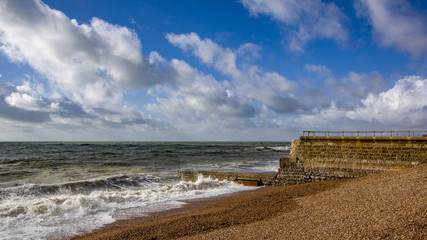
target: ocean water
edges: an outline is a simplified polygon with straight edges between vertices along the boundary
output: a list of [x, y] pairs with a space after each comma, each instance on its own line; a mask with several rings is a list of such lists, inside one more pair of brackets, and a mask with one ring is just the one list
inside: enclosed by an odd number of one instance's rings
[[289, 154], [290, 142], [257, 143], [253, 142], [191, 142], [187, 143], [181, 142], [174, 143], [170, 142], [100, 143], [49, 143], [41, 142], [11, 143], [1, 142], [0, 147], [0, 239], [47, 239], [66, 238], [90, 231], [117, 220], [146, 215], [151, 212], [160, 211], [182, 206], [184, 200], [206, 197], [247, 190], [253, 188], [226, 181], [220, 181], [202, 176], [195, 182], [180, 181], [177, 177], [177, 170], [183, 168], [219, 168], [223, 169], [232, 168], [271, 171], [277, 171], [279, 164], [279, 158]]

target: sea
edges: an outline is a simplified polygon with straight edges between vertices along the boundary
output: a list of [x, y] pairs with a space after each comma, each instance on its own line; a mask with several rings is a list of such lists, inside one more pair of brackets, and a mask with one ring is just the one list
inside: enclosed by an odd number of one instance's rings
[[279, 167], [279, 158], [289, 155], [290, 142], [0, 142], [0, 239], [64, 239], [91, 231], [118, 220], [146, 216], [151, 213], [180, 207], [184, 205], [186, 200], [209, 197], [253, 189], [230, 181], [221, 181], [200, 175], [197, 181], [183, 181], [177, 178], [177, 169], [240, 169], [244, 170], [277, 171]]

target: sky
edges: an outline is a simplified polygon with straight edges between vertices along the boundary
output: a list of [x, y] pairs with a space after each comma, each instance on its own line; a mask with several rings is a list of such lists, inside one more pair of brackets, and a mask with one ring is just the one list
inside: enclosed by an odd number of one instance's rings
[[0, 141], [288, 141], [299, 137], [303, 130], [427, 130], [427, 2], [422, 0], [355, 0], [351, 1], [297, 0], [141, 0], [137, 1], [89, 0], [0, 0]]

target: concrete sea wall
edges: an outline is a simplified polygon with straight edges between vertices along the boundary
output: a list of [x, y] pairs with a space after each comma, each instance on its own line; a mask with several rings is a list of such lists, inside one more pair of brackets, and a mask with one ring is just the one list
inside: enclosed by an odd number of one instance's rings
[[404, 137], [392, 136], [386, 137], [368, 136], [364, 137], [356, 136], [302, 136], [300, 139], [292, 141], [291, 151], [288, 157], [280, 159], [280, 166], [279, 173], [272, 185], [284, 185], [330, 179], [358, 177], [376, 173], [391, 171], [407, 168], [427, 163], [427, 137], [425, 136], [414, 136]]
[[[398, 131], [376, 132], [317, 132], [305, 131], [299, 140], [292, 140], [290, 155], [279, 159], [279, 172], [264, 172], [234, 169], [207, 169], [203, 170], [191, 169], [182, 169], [177, 172], [180, 179], [196, 181], [199, 174], [222, 180], [234, 181], [248, 185], [289, 185], [324, 180], [359, 177], [382, 172], [394, 171], [427, 163], [427, 131]], [[315, 134], [324, 134], [324, 136], [315, 136]], [[330, 136], [332, 133], [339, 136]]]

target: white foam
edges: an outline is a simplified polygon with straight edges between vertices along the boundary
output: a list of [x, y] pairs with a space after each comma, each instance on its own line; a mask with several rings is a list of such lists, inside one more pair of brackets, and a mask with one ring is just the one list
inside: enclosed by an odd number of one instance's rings
[[268, 148], [278, 151], [290, 151], [290, 146], [279, 146], [275, 147], [268, 147]]
[[134, 215], [142, 215], [152, 212], [175, 208], [182, 206], [184, 200], [206, 197], [251, 189], [252, 188], [226, 181], [220, 181], [200, 176], [196, 182], [190, 182], [182, 181], [168, 184], [156, 182], [150, 183], [145, 183], [138, 187], [114, 190], [97, 190], [86, 193], [75, 194], [63, 192], [52, 195], [12, 195], [0, 202], [0, 239], [44, 239], [59, 235], [66, 237], [70, 237], [79, 233], [95, 229], [119, 219], [129, 217], [125, 209], [139, 209], [139, 211], [132, 211]]
[[253, 166], [252, 169], [261, 171], [270, 172], [278, 172], [278, 160], [273, 160], [275, 161], [271, 161], [259, 162], [259, 164], [254, 164], [254, 168]]
[[290, 146], [265, 146], [261, 147], [256, 147], [256, 149], [262, 151], [266, 150], [279, 151], [290, 151]]

